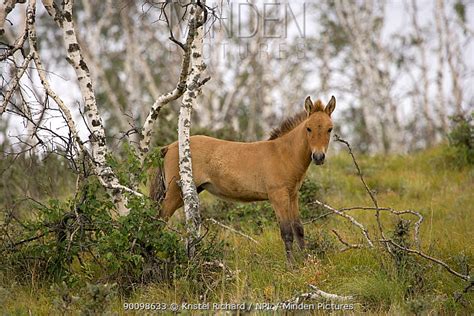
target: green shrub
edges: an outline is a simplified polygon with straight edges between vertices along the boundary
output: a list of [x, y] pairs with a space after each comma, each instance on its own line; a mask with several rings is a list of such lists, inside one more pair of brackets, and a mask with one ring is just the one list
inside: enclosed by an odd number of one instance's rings
[[323, 194], [323, 188], [321, 184], [310, 179], [306, 178], [303, 182], [301, 187], [299, 191], [299, 206], [302, 219], [303, 218], [313, 218], [321, 215], [325, 213], [325, 209], [317, 204], [313, 203], [315, 199], [319, 199]]
[[336, 246], [333, 238], [329, 234], [327, 230], [318, 230], [316, 234], [308, 234], [306, 237], [306, 246], [308, 253], [316, 256], [321, 258], [326, 256], [330, 252], [335, 250]]
[[[221, 261], [223, 244], [203, 238], [197, 247], [198, 256], [191, 260], [186, 256], [185, 241], [185, 234], [170, 228], [166, 223], [158, 218], [157, 204], [145, 197], [127, 195], [130, 212], [128, 216], [115, 218], [114, 205], [96, 178], [90, 177], [84, 180], [76, 196], [63, 200], [51, 199], [45, 203], [40, 202], [30, 203], [27, 219], [8, 219], [13, 215], [5, 214], [3, 230], [0, 240], [1, 264], [3, 273], [14, 276], [17, 281], [27, 284], [33, 280], [38, 281], [66, 282], [67, 286], [85, 286], [88, 282], [101, 283], [117, 283], [120, 289], [127, 290], [138, 284], [145, 284], [151, 282], [171, 282], [180, 278], [194, 279], [210, 277], [209, 267], [201, 263]], [[143, 183], [146, 179], [131, 148], [124, 146], [125, 157], [122, 162], [109, 157], [109, 161], [124, 184]], [[153, 160], [146, 163], [153, 164]]]
[[470, 165], [474, 164], [474, 124], [473, 113], [469, 116], [462, 116], [458, 115], [451, 118], [452, 124], [451, 130], [448, 135], [448, 138], [450, 146], [455, 149], [455, 153], [454, 157], [460, 165], [468, 164]]
[[[422, 294], [423, 294], [427, 287], [425, 275], [427, 268], [426, 266], [421, 264], [418, 258], [411, 255], [405, 251], [395, 247], [391, 249], [395, 265], [396, 275], [393, 275], [394, 279], [404, 284], [405, 296], [408, 299], [416, 299]], [[409, 220], [400, 219], [397, 222], [392, 233], [392, 238], [394, 242], [403, 247], [412, 248], [412, 245], [409, 238], [411, 222]]]

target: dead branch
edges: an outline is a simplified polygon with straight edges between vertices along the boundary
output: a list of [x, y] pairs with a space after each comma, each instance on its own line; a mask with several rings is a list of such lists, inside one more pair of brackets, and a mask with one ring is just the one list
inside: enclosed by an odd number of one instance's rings
[[5, 93], [5, 97], [0, 105], [0, 116], [4, 113], [7, 107], [7, 106], [18, 87], [21, 79], [26, 71], [29, 64], [32, 58], [33, 57], [31, 53], [26, 56], [21, 66], [17, 68], [14, 74], [14, 76], [12, 80], [11, 88]]
[[[383, 243], [387, 251], [392, 255], [393, 254], [389, 246], [389, 244], [399, 249], [419, 256], [435, 263], [445, 268], [449, 273], [470, 283], [471, 284], [467, 287], [468, 291], [474, 281], [471, 276], [462, 274], [456, 271], [443, 261], [437, 258], [428, 255], [421, 251], [420, 248], [419, 232], [421, 224], [423, 221], [423, 217], [420, 213], [411, 210], [397, 211], [390, 208], [383, 208], [379, 207], [376, 199], [366, 183], [362, 174], [361, 170], [353, 153], [350, 144], [346, 141], [342, 139], [337, 135], [335, 135], [336, 140], [345, 144], [348, 148], [354, 164], [357, 170], [360, 179], [371, 198], [375, 206], [376, 207], [350, 207], [337, 210], [317, 200], [313, 202], [324, 207], [339, 215], [343, 214], [347, 216], [344, 211], [360, 209], [358, 210], [375, 210], [377, 217], [378, 227], [382, 237], [379, 241]], [[411, 214], [417, 216], [418, 220], [415, 225], [415, 234], [414, 239], [418, 250], [402, 246], [390, 239], [384, 237], [384, 232], [380, 222], [380, 211], [387, 211], [398, 216], [405, 214]], [[351, 220], [352, 223], [360, 228], [363, 232], [365, 237], [367, 238], [367, 231], [360, 227], [364, 227], [360, 223], [358, 224]], [[333, 230], [340, 241], [348, 247], [355, 246], [346, 242]]]
[[389, 239], [381, 239], [380, 241], [384, 243], [389, 243], [394, 246], [400, 249], [409, 253], [416, 254], [439, 265], [443, 267], [449, 272], [454, 275], [464, 280], [474, 284], [474, 280], [468, 275], [464, 275], [454, 270], [447, 264], [443, 261], [434, 257], [428, 255], [419, 250], [412, 249], [405, 247], [402, 246], [394, 242], [393, 240]]
[[4, 52], [0, 54], [0, 61], [4, 61], [5, 60], [9, 57], [14, 55], [16, 51], [21, 50], [22, 50], [27, 37], [27, 31], [26, 26], [25, 24], [25, 29], [20, 37], [19, 37], [14, 41], [13, 45], [8, 45], [8, 47]]
[[339, 233], [334, 229], [332, 229], [332, 231], [341, 243], [347, 247], [341, 249], [340, 251], [343, 252], [350, 249], [359, 249], [365, 247], [361, 244], [351, 244], [345, 241]]
[[248, 235], [231, 227], [220, 222], [212, 218], [206, 218], [205, 221], [208, 221], [221, 227], [230, 231], [243, 237], [248, 239], [256, 244], [258, 244], [258, 240], [257, 242], [255, 239]]
[[[378, 210], [381, 211], [386, 211], [398, 216], [405, 214], [411, 214], [418, 217], [418, 219], [415, 224], [414, 235], [414, 241], [418, 249], [420, 246], [420, 241], [419, 234], [421, 225], [425, 218], [418, 212], [410, 210], [405, 210], [399, 211], [389, 207], [379, 207]], [[373, 207], [357, 206], [352, 207], [348, 207], [340, 208], [337, 211], [344, 212], [355, 210], [377, 210], [377, 208]], [[305, 222], [304, 221], [304, 225], [312, 223], [320, 219], [337, 213], [331, 211], [326, 213], [325, 213], [311, 219]], [[314, 201], [310, 204], [316, 204], [323, 203], [319, 201]]]
[[371, 249], [374, 245], [369, 235], [369, 233], [367, 229], [353, 217], [330, 206], [318, 200], [315, 200], [314, 203], [324, 207], [325, 208], [329, 210], [333, 213], [338, 215], [348, 220], [354, 225], [360, 229]]
[[[358, 175], [365, 188], [371, 199], [376, 209], [376, 219], [379, 231], [383, 239], [386, 239], [384, 234], [384, 230], [381, 222], [380, 215], [380, 211], [379, 206], [374, 194], [370, 189], [367, 184], [362, 174], [361, 170], [357, 161], [354, 155], [351, 147], [349, 143], [345, 140], [339, 137], [339, 135], [335, 134], [334, 135], [335, 140], [344, 144], [345, 144], [348, 149], [349, 153], [351, 156], [353, 162], [357, 170]], [[387, 250], [391, 255], [391, 251], [387, 244], [386, 244]]]
[[191, 45], [194, 39], [195, 34], [194, 27], [191, 23], [191, 19], [190, 19], [188, 32], [183, 56], [181, 66], [180, 76], [176, 86], [172, 91], [158, 97], [152, 106], [146, 119], [145, 120], [140, 136], [139, 149], [138, 153], [141, 161], [143, 163], [147, 152], [149, 151], [149, 147], [153, 131], [153, 127], [158, 117], [158, 115], [162, 107], [172, 101], [177, 99], [183, 95], [186, 89], [186, 81], [188, 77], [191, 58]]
[[28, 27], [29, 32], [28, 36], [31, 52], [36, 68], [38, 75], [47, 95], [51, 97], [56, 103], [62, 112], [66, 123], [72, 136], [72, 141], [76, 144], [78, 153], [85, 152], [82, 141], [79, 136], [78, 130], [72, 116], [72, 114], [64, 102], [55, 92], [51, 87], [46, 77], [46, 72], [43, 66], [38, 52], [36, 30], [35, 23], [35, 1], [31, 1], [28, 7], [27, 15]]
[[[196, 6], [203, 12], [203, 16], [195, 24], [192, 16], [189, 17], [188, 24], [188, 32], [184, 43], [177, 40], [173, 33], [171, 23], [166, 12], [168, 2], [159, 3], [160, 16], [159, 20], [164, 17], [163, 21], [166, 23], [170, 33], [169, 39], [183, 50], [183, 55], [181, 65], [180, 75], [176, 86], [172, 91], [157, 97], [146, 118], [139, 136], [140, 138], [138, 149], [138, 153], [140, 160], [143, 164], [146, 154], [149, 150], [154, 125], [158, 117], [161, 108], [171, 102], [179, 98], [185, 93], [187, 81], [190, 74], [190, 70], [192, 45], [198, 29], [203, 28], [208, 16], [208, 10], [211, 10], [213, 18], [218, 18], [215, 14], [214, 9], [206, 6], [204, 1], [197, 1]], [[207, 82], [210, 78], [208, 77], [196, 82], [198, 89]], [[194, 5], [194, 1], [186, 4], [181, 5], [187, 9], [183, 15], [183, 19], [186, 14], [188, 6]], [[149, 70], [145, 69], [145, 77], [148, 77], [148, 82], [151, 83]], [[150, 90], [155, 91], [154, 95], [156, 95], [156, 87]]]

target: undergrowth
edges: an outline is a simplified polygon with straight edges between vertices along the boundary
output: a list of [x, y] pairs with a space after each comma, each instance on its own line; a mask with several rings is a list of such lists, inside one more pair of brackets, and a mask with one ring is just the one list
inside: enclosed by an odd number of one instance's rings
[[[217, 200], [205, 193], [201, 195], [203, 218], [211, 217], [256, 239], [258, 244], [221, 227], [204, 222], [203, 235], [196, 257], [190, 261], [186, 255], [184, 239], [183, 215], [178, 211], [168, 225], [158, 219], [156, 205], [145, 198], [129, 197], [130, 216], [115, 219], [112, 205], [100, 185], [91, 177], [84, 181], [78, 196], [62, 191], [65, 182], [51, 183], [46, 178], [40, 181], [57, 192], [55, 198], [48, 199], [38, 193], [42, 189], [32, 189], [33, 195], [30, 199], [15, 201], [10, 193], [1, 214], [0, 304], [7, 314], [22, 314], [81, 313], [87, 315], [108, 312], [124, 313], [123, 304], [130, 302], [196, 303], [201, 302], [281, 302], [308, 290], [308, 284], [313, 284], [328, 292], [355, 296], [355, 311], [387, 314], [474, 313], [473, 292], [462, 293], [467, 283], [455, 278], [438, 265], [396, 249], [390, 254], [380, 249], [353, 249], [341, 252], [342, 245], [330, 230], [336, 229], [343, 238], [352, 243], [365, 243], [359, 231], [342, 219], [334, 216], [323, 216], [326, 211], [312, 202], [317, 199], [339, 208], [356, 205], [371, 205], [370, 199], [362, 186], [348, 155], [342, 152], [331, 156], [323, 167], [312, 166], [300, 191], [300, 209], [304, 222], [317, 219], [305, 226], [307, 247], [305, 256], [299, 256], [295, 268], [288, 267], [274, 214], [269, 203], [239, 204]], [[469, 144], [464, 137], [468, 128], [459, 134], [451, 134], [450, 143], [409, 155], [375, 156], [360, 156], [359, 161], [366, 179], [376, 195], [380, 205], [420, 211], [425, 218], [420, 234], [423, 251], [444, 260], [462, 274], [472, 273], [474, 234], [470, 225], [474, 220], [472, 187], [474, 175]], [[414, 220], [408, 216], [399, 219], [382, 214], [382, 224], [390, 238], [402, 246], [414, 247], [412, 237]], [[123, 166], [137, 166], [133, 161], [111, 161], [123, 181], [143, 176], [135, 169], [131, 170]], [[374, 213], [369, 211], [348, 212], [373, 231], [377, 228]]]

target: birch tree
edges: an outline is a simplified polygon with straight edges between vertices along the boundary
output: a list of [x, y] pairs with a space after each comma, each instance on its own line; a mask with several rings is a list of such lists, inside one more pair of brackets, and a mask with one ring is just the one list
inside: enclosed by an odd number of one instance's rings
[[44, 0], [43, 3], [51, 18], [52, 16], [63, 33], [64, 44], [67, 51], [67, 60], [74, 69], [78, 80], [80, 89], [84, 102], [84, 115], [88, 123], [88, 127], [91, 132], [89, 139], [91, 146], [91, 157], [98, 178], [112, 197], [120, 216], [128, 215], [127, 201], [123, 193], [127, 192], [142, 196], [142, 194], [121, 185], [113, 170], [107, 163], [106, 159], [108, 152], [103, 121], [98, 108], [93, 85], [89, 69], [84, 59], [76, 34], [73, 13], [74, 0], [66, 0], [64, 3], [64, 12], [61, 12], [52, 0]]
[[201, 87], [208, 79], [203, 77], [203, 73], [206, 68], [203, 58], [203, 46], [204, 24], [206, 20], [206, 11], [202, 10], [203, 6], [199, 1], [191, 8], [189, 24], [189, 33], [192, 34], [191, 51], [191, 68], [180, 109], [178, 125], [179, 159], [180, 183], [184, 205], [184, 210], [188, 235], [187, 247], [189, 257], [195, 256], [195, 244], [198, 239], [199, 241], [201, 220], [199, 210], [199, 199], [196, 187], [193, 179], [192, 164], [192, 158], [190, 138], [191, 116], [193, 108], [197, 106], [197, 98], [200, 93]]
[[[137, 190], [138, 184], [134, 184], [130, 187], [121, 184], [116, 174], [109, 164], [108, 159], [112, 154], [109, 148], [106, 136], [102, 110], [97, 99], [95, 88], [88, 62], [92, 61], [92, 66], [101, 66], [95, 54], [88, 49], [83, 48], [77, 32], [77, 26], [73, 10], [74, 6], [74, 0], [66, 0], [61, 8], [52, 0], [46, 0], [42, 1], [47, 13], [51, 16], [62, 35], [63, 47], [68, 63], [72, 66], [83, 102], [83, 108], [76, 109], [61, 98], [60, 93], [54, 90], [48, 79], [48, 73], [41, 59], [37, 42], [36, 26], [38, 22], [36, 10], [36, 0], [30, 0], [27, 7], [24, 31], [11, 49], [2, 54], [2, 60], [26, 52], [19, 67], [14, 63], [12, 80], [10, 85], [2, 99], [0, 110], [0, 115], [4, 115], [6, 109], [10, 115], [9, 104], [13, 106], [16, 114], [22, 116], [32, 126], [32, 130], [38, 129], [50, 133], [50, 137], [64, 140], [64, 146], [74, 148], [69, 157], [76, 164], [80, 163], [79, 159], [85, 159], [87, 164], [91, 166], [95, 175], [111, 197], [120, 216], [128, 215], [127, 195], [132, 194], [143, 198], [142, 193]], [[198, 51], [202, 51], [202, 31], [200, 35], [200, 44], [194, 43], [197, 28], [201, 28], [207, 15], [207, 9], [201, 10], [198, 17], [195, 9], [190, 16], [189, 30], [184, 47], [179, 78], [175, 88], [171, 92], [158, 95], [158, 90], [151, 81], [152, 77], [151, 73], [146, 74], [149, 86], [157, 100], [149, 107], [146, 121], [138, 134], [141, 138], [137, 142], [137, 152], [142, 165], [149, 149], [153, 126], [157, 119], [161, 107], [182, 96], [188, 84], [190, 91], [187, 95], [192, 97], [207, 80], [201, 78], [195, 73], [203, 71], [202, 57], [197, 61], [191, 62], [191, 51], [196, 57]], [[22, 80], [28, 72], [28, 67], [33, 61], [43, 89], [46, 100], [43, 111], [51, 111], [47, 101], [51, 99], [57, 107], [69, 131], [69, 137], [64, 137], [56, 133], [53, 129], [41, 126], [40, 122], [33, 119], [29, 105], [24, 101], [20, 107], [16, 105], [12, 98], [16, 91], [21, 91]], [[90, 134], [87, 140], [82, 139], [79, 132], [78, 122], [83, 119]], [[100, 68], [98, 74], [95, 78], [105, 80], [105, 74]], [[193, 80], [188, 81], [190, 62], [192, 66]], [[129, 72], [134, 71], [138, 72], [137, 68], [130, 64], [127, 68]], [[93, 35], [94, 39], [99, 39], [101, 26]], [[131, 23], [127, 16], [122, 16], [123, 24]], [[76, 118], [73, 112], [79, 110], [83, 117]], [[100, 24], [107, 25], [107, 13]], [[118, 100], [111, 98], [109, 100], [117, 106]], [[132, 42], [133, 36], [128, 33], [127, 40]], [[111, 10], [111, 3], [107, 2], [105, 7]], [[25, 50], [24, 43], [28, 43], [29, 47]], [[106, 89], [111, 89], [106, 82]], [[136, 54], [135, 50], [128, 55]], [[128, 59], [128, 63], [132, 63], [132, 59]], [[131, 33], [132, 26], [128, 25]], [[34, 136], [33, 131], [28, 133]]]

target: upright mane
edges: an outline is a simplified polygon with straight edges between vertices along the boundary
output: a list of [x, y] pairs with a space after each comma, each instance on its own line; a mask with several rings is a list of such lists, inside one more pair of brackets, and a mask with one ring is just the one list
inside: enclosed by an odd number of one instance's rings
[[268, 140], [272, 140], [282, 136], [286, 134], [292, 130], [307, 118], [307, 113], [304, 111], [302, 111], [282, 121], [282, 123], [271, 131], [270, 136]]
[[[271, 131], [270, 136], [268, 140], [272, 140], [282, 136], [286, 134], [292, 130], [308, 117], [307, 113], [306, 111], [302, 111], [286, 119], [281, 123], [279, 127], [275, 128]], [[317, 112], [324, 111], [325, 108], [321, 100], [317, 99], [319, 100], [315, 101], [313, 107], [309, 110], [311, 114]]]

